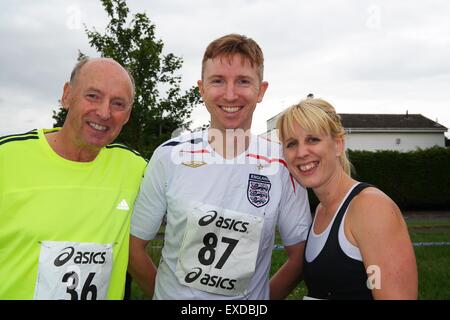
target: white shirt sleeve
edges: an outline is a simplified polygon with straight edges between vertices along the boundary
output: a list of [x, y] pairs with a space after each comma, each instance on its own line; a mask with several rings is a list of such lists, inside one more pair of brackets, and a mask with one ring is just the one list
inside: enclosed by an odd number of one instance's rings
[[131, 220], [131, 235], [135, 236], [144, 240], [152, 240], [156, 235], [160, 227], [167, 208], [165, 191], [167, 178], [166, 174], [167, 170], [165, 166], [164, 157], [167, 153], [160, 146], [154, 153], [148, 164], [145, 174], [140, 187], [140, 190], [136, 199]]
[[311, 215], [307, 191], [294, 180], [290, 175], [287, 169], [283, 168], [282, 170], [284, 170], [282, 179], [283, 191], [279, 209], [280, 211], [278, 221], [278, 226], [281, 238], [285, 246], [293, 245], [306, 240], [309, 228], [311, 224]]

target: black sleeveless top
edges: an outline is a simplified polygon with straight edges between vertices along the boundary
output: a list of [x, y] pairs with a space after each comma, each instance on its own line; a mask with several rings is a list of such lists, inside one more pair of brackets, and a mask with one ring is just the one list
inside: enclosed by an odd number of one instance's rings
[[[312, 262], [307, 262], [305, 255], [304, 260], [303, 273], [305, 282], [308, 289], [308, 296], [313, 298], [324, 299], [340, 299], [363, 300], [373, 299], [371, 291], [367, 286], [367, 274], [363, 262], [352, 258], [346, 255], [339, 245], [338, 234], [343, 217], [352, 199], [364, 189], [371, 186], [365, 183], [359, 183], [351, 192], [342, 205], [336, 216], [325, 244], [318, 256]], [[305, 254], [308, 241], [307, 240], [305, 247]], [[310, 234], [313, 224], [309, 231]]]

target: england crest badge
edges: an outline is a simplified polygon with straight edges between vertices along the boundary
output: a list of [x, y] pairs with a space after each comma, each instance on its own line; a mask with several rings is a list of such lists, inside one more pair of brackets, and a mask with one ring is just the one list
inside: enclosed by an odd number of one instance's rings
[[256, 207], [261, 207], [265, 205], [269, 202], [270, 198], [269, 193], [271, 187], [271, 183], [268, 177], [262, 175], [254, 174], [249, 174], [249, 178], [247, 192], [247, 196], [250, 203]]

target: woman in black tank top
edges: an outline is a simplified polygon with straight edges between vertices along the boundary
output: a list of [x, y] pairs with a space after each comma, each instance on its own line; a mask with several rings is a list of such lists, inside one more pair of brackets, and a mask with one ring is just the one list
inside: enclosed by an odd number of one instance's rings
[[388, 196], [378, 189], [365, 183], [359, 183], [351, 177], [351, 165], [345, 153], [344, 129], [334, 108], [327, 102], [321, 99], [306, 99], [286, 110], [279, 118], [277, 127], [288, 167], [293, 177], [305, 187], [312, 188], [320, 202], [317, 208], [313, 225], [311, 227], [306, 246], [303, 273], [308, 290], [308, 297], [318, 299], [416, 299], [418, 290], [417, 269], [414, 252], [407, 228], [399, 208]]

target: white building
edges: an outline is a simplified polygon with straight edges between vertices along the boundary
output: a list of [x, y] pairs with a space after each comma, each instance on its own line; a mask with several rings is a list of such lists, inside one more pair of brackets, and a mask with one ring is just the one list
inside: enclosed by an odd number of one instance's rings
[[[343, 125], [347, 133], [346, 148], [353, 150], [365, 150], [369, 151], [384, 150], [394, 150], [402, 152], [415, 150], [419, 148], [424, 149], [429, 148], [434, 146], [445, 147], [445, 134], [447, 128], [434, 121], [427, 118], [420, 114], [407, 114], [339, 114]], [[267, 121], [267, 131], [266, 135], [272, 139], [276, 139], [275, 131], [277, 115]]]

